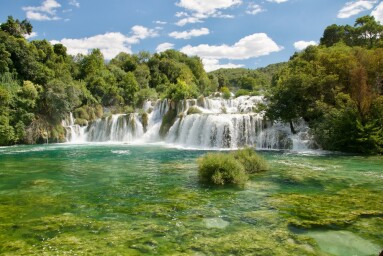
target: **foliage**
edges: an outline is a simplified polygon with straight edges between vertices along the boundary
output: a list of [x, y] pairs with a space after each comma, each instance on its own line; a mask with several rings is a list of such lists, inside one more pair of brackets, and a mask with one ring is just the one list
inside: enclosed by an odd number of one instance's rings
[[177, 80], [179, 81], [175, 84], [171, 84], [168, 88], [167, 92], [166, 93], [166, 97], [173, 100], [177, 102], [185, 99], [196, 98], [198, 95], [196, 86], [192, 84], [187, 84], [185, 81], [181, 80]]
[[343, 42], [349, 46], [361, 46], [370, 48], [378, 46], [383, 42], [381, 40], [383, 32], [383, 26], [379, 22], [375, 20], [374, 16], [364, 16], [357, 19], [353, 27], [348, 25], [342, 26], [334, 24], [326, 28], [321, 39], [320, 40], [320, 44], [329, 47], [334, 45], [339, 42]]
[[245, 89], [240, 89], [235, 93], [235, 97], [245, 96], [246, 95], [250, 95], [250, 91]]
[[230, 99], [231, 95], [231, 93], [228, 87], [225, 86], [221, 88], [222, 96], [224, 99]]
[[31, 34], [32, 32], [32, 26], [28, 20], [19, 21], [18, 19], [14, 20], [15, 19], [11, 16], [8, 16], [8, 18], [6, 22], [1, 24], [0, 27], [1, 30], [6, 32], [13, 36], [18, 37], [22, 37], [27, 34]]
[[203, 112], [198, 108], [194, 106], [193, 106], [189, 108], [187, 112], [187, 115], [195, 114], [199, 114]]
[[198, 159], [198, 163], [199, 167], [198, 171], [201, 182], [215, 184], [219, 185], [232, 184], [243, 186], [248, 179], [248, 175], [246, 174], [245, 169], [242, 164], [235, 159], [233, 155], [229, 154], [221, 153], [209, 153], [204, 156]]
[[198, 171], [201, 182], [217, 184], [218, 185], [233, 184], [243, 186], [248, 179], [250, 175], [262, 171], [268, 170], [268, 166], [266, 162], [263, 158], [256, 154], [254, 150], [250, 148], [247, 148], [239, 150], [230, 153], [209, 153], [197, 159], [199, 167]]
[[61, 44], [53, 45], [46, 40], [36, 40], [28, 42], [23, 35], [32, 33], [32, 26], [27, 20], [19, 21], [10, 16], [7, 21], [0, 25], [0, 145], [10, 145], [16, 143], [29, 143], [44, 142], [63, 138], [65, 131], [57, 128], [65, 117], [72, 111], [82, 125], [103, 115], [103, 107], [123, 110], [126, 105], [133, 109], [141, 106], [147, 100], [155, 100], [160, 96], [166, 96], [175, 101], [195, 97], [203, 93], [207, 94], [216, 90], [214, 81], [204, 71], [201, 59], [195, 56], [191, 57], [174, 50], [170, 50], [157, 54], [151, 54], [147, 52], [140, 52], [136, 54], [120, 53], [107, 64], [99, 48], [86, 55], [68, 56], [66, 47]]
[[244, 148], [246, 149], [239, 150], [232, 153], [235, 159], [237, 159], [244, 167], [246, 173], [251, 174], [252, 174], [263, 171], [267, 171], [269, 167], [268, 166], [265, 160], [260, 156], [251, 148]]
[[[294, 132], [293, 121], [302, 118], [307, 121], [312, 130], [317, 143], [324, 149], [361, 153], [383, 153], [383, 133], [381, 99], [383, 92], [383, 68], [381, 61], [383, 50], [379, 48], [380, 34], [383, 30], [381, 25], [368, 15], [356, 20], [354, 27], [340, 27], [336, 25], [329, 26], [325, 31], [321, 41], [322, 46], [310, 46], [300, 53], [296, 53], [281, 71], [275, 75], [269, 93], [268, 99], [267, 116], [273, 120], [279, 120], [290, 123]], [[345, 34], [350, 37], [345, 39]]]

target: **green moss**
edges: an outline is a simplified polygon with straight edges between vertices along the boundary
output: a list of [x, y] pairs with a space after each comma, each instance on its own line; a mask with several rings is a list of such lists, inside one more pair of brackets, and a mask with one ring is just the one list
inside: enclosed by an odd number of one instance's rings
[[352, 188], [350, 189], [345, 189], [333, 194], [316, 194], [312, 195], [292, 194], [285, 194], [274, 196], [271, 204], [281, 211], [281, 212], [291, 225], [302, 228], [323, 227], [331, 228], [348, 226], [365, 217], [379, 217], [383, 216], [383, 211], [381, 207], [383, 200], [379, 191], [374, 192], [359, 188]]
[[177, 114], [176, 108], [170, 108], [168, 112], [163, 116], [163, 119], [161, 124], [160, 131], [159, 133], [161, 137], [165, 137], [169, 130], [176, 120]]
[[144, 131], [145, 132], [147, 131], [148, 121], [148, 114], [145, 112], [141, 114], [141, 118]]
[[76, 124], [82, 126], [86, 126], [88, 123], [89, 122], [85, 119], [80, 118], [76, 118], [75, 123]]
[[187, 115], [198, 114], [202, 113], [202, 111], [197, 107], [193, 106], [189, 108], [187, 112]]

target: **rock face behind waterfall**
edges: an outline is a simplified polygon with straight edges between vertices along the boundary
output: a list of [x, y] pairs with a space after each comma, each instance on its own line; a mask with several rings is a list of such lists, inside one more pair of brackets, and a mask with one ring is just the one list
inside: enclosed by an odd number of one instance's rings
[[202, 98], [182, 101], [175, 104], [167, 100], [159, 100], [155, 102], [145, 102], [144, 107], [145, 114], [119, 114], [99, 119], [84, 127], [74, 126], [72, 117], [70, 125], [63, 123], [67, 130], [67, 142], [114, 142], [137, 143], [147, 143], [165, 141], [166, 143], [187, 148], [208, 149], [219, 149], [226, 148], [231, 149], [255, 145], [259, 148], [266, 149], [306, 149], [311, 145], [307, 127], [303, 123], [297, 124], [298, 134], [292, 135], [289, 126], [278, 123], [274, 124], [266, 120], [263, 112], [257, 112], [257, 104], [264, 102], [262, 96], [243, 96], [235, 99], [226, 100], [221, 98]]

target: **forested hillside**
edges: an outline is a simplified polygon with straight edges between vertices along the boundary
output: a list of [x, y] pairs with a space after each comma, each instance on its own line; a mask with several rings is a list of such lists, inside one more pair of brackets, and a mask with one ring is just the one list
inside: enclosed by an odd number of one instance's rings
[[190, 57], [175, 50], [152, 54], [145, 52], [134, 54], [121, 53], [107, 63], [99, 49], [95, 49], [87, 55], [69, 56], [64, 45], [58, 44], [53, 45], [45, 40], [26, 41], [24, 35], [32, 32], [32, 26], [27, 20], [21, 21], [10, 18], [0, 26], [0, 145], [10, 145], [20, 143], [35, 143], [47, 141], [55, 142], [64, 140], [65, 131], [60, 122], [72, 111], [80, 125], [103, 116], [105, 108], [112, 113], [127, 113], [139, 110], [146, 99], [168, 98], [175, 101], [207, 95], [219, 90], [223, 92], [224, 97], [230, 97], [229, 89], [237, 95], [266, 95], [268, 100], [267, 117], [273, 120], [279, 120], [290, 124], [294, 133], [294, 122], [303, 119], [308, 123], [318, 146], [324, 149], [363, 153], [383, 153], [383, 26], [371, 16], [365, 16], [357, 19], [354, 26], [340, 26], [335, 24], [326, 28], [318, 46], [310, 46], [300, 53], [295, 53], [288, 62], [276, 64], [255, 70], [243, 69], [222, 69], [206, 74], [200, 57]]
[[214, 75], [208, 76], [204, 70], [201, 60], [197, 57], [189, 57], [184, 54], [174, 50], [169, 50], [156, 55], [145, 52], [134, 54], [121, 53], [107, 63], [99, 49], [95, 49], [88, 55], [69, 56], [65, 47], [61, 44], [51, 45], [47, 40], [37, 40], [29, 42], [23, 36], [32, 32], [32, 26], [27, 20], [19, 21], [10, 17], [0, 28], [0, 145], [8, 145], [20, 143], [33, 143], [47, 141], [63, 141], [65, 134], [61, 121], [67, 116], [69, 112], [73, 112], [79, 123], [84, 124], [89, 121], [103, 116], [103, 109], [107, 108], [114, 112], [124, 113], [133, 111], [142, 107], [142, 102], [147, 99], [155, 99], [159, 97], [177, 100], [196, 97], [202, 94], [207, 95], [217, 90], [218, 82]]
[[300, 53], [295, 54], [283, 69], [274, 77], [269, 98], [268, 116], [272, 119], [292, 123], [297, 119], [302, 118], [309, 123], [316, 141], [323, 149], [363, 153], [383, 153], [383, 27], [371, 16], [365, 16], [357, 19], [354, 27], [333, 25], [326, 28], [318, 46], [310, 46]]
[[242, 68], [226, 69], [221, 69], [208, 73], [218, 79], [218, 84], [220, 88], [227, 87], [231, 90], [236, 93], [236, 96], [245, 95], [260, 95], [266, 93], [270, 87], [272, 79], [276, 73], [280, 71], [287, 63], [278, 63], [269, 65], [267, 67], [255, 69], [256, 70]]

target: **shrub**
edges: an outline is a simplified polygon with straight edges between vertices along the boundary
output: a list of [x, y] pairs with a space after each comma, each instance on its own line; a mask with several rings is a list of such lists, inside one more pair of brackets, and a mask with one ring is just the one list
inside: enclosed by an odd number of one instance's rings
[[222, 96], [224, 99], [230, 99], [231, 95], [231, 93], [229, 89], [230, 88], [224, 87], [221, 88]]
[[198, 159], [199, 171], [199, 178], [201, 182], [217, 184], [218, 185], [233, 184], [241, 186], [245, 184], [248, 179], [248, 175], [247, 175], [243, 166], [240, 162], [236, 160], [232, 154], [216, 153], [209, 153], [204, 156]]
[[245, 89], [240, 89], [235, 93], [235, 97], [245, 96], [250, 95], [250, 91]]
[[249, 174], [253, 174], [257, 172], [264, 171], [268, 170], [268, 166], [265, 160], [254, 151], [253, 149], [249, 148], [245, 148], [240, 150], [239, 150], [232, 153], [235, 159], [239, 161], [244, 167], [245, 171]]
[[88, 121], [85, 119], [80, 118], [76, 118], [75, 123], [76, 124], [81, 126], [85, 126], [88, 125]]
[[195, 114], [199, 114], [203, 112], [197, 107], [193, 106], [189, 108], [187, 112], [187, 115]]
[[131, 106], [124, 106], [123, 111], [124, 113], [128, 114], [135, 113], [135, 109]]

